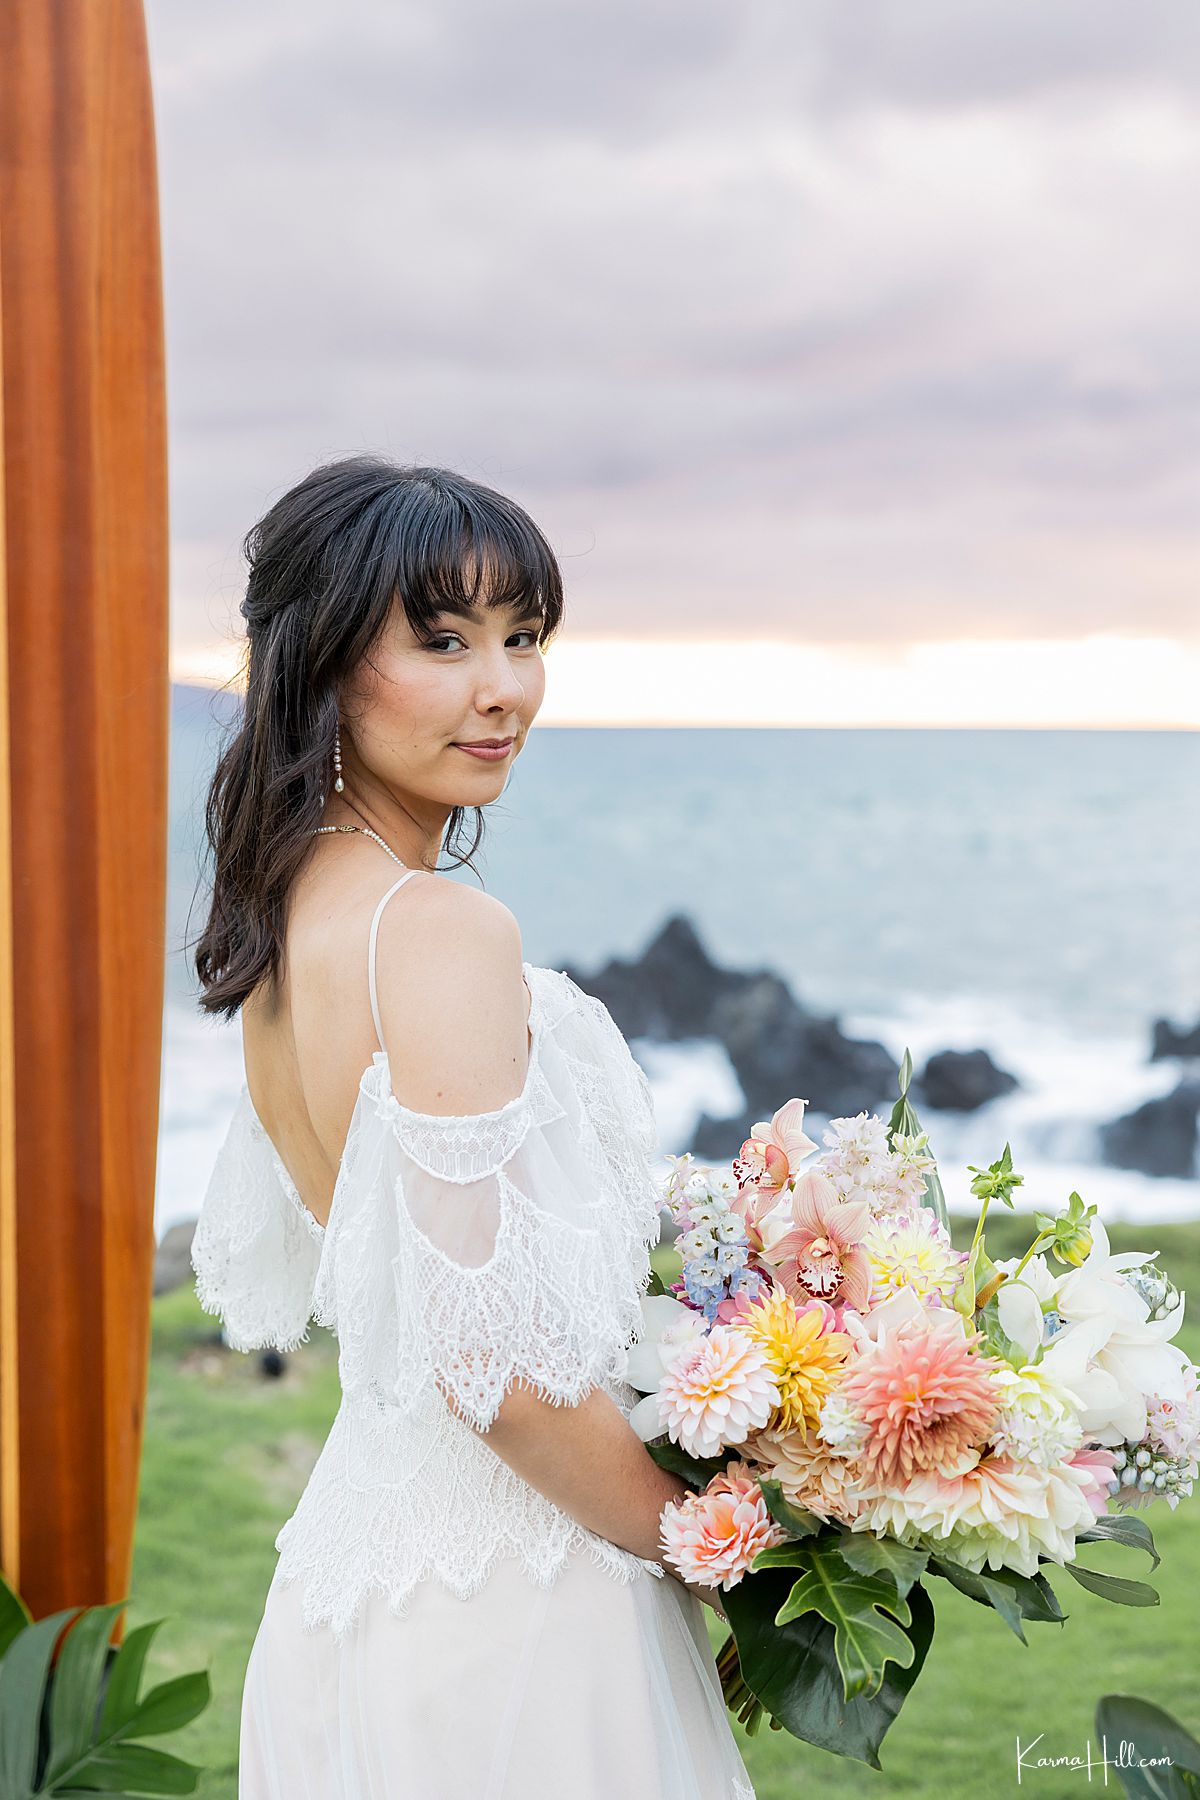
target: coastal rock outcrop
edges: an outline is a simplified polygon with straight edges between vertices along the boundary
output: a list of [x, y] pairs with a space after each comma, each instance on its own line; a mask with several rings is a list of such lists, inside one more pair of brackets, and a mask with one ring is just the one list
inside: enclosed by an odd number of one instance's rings
[[1188, 1058], [1200, 1058], [1200, 1021], [1194, 1028], [1179, 1030], [1168, 1020], [1161, 1018], [1152, 1021], [1152, 1045], [1149, 1060], [1154, 1061], [1171, 1057]]
[[834, 1116], [891, 1107], [897, 1092], [897, 1064], [883, 1044], [846, 1037], [834, 1016], [817, 1015], [804, 1007], [780, 977], [769, 970], [726, 970], [713, 962], [688, 918], [678, 914], [669, 920], [636, 962], [614, 959], [591, 976], [570, 968], [565, 971], [580, 987], [602, 999], [625, 1036], [671, 1042], [692, 1037], [712, 1037], [723, 1044], [749, 1104], [745, 1113], [724, 1120], [703, 1116], [693, 1137], [696, 1154], [718, 1156], [738, 1147], [752, 1126], [792, 1096], [803, 1097], [814, 1111]]
[[1020, 1085], [1016, 1077], [996, 1065], [987, 1051], [980, 1048], [967, 1051], [946, 1050], [930, 1055], [921, 1074], [913, 1080], [912, 1089], [914, 1101], [939, 1110], [973, 1111], [996, 1097], [1013, 1091]]
[[1200, 1079], [1184, 1077], [1170, 1094], [1148, 1101], [1100, 1128], [1103, 1157], [1110, 1165], [1151, 1175], [1191, 1178], [1200, 1170], [1198, 1127], [1200, 1123]]

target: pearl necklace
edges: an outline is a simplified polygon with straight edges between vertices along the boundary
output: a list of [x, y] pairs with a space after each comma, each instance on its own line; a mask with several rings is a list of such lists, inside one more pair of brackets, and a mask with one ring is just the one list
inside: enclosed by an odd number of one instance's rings
[[332, 832], [360, 831], [371, 837], [396, 861], [403, 867], [407, 867], [380, 835], [371, 828], [348, 824], [333, 824], [310, 829], [310, 835]]

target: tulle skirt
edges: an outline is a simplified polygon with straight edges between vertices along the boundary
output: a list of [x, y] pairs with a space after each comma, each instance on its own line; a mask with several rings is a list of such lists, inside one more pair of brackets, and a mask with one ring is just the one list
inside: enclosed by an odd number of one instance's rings
[[480, 1592], [464, 1601], [433, 1580], [418, 1585], [404, 1614], [392, 1614], [380, 1594], [370, 1595], [348, 1636], [338, 1645], [329, 1628], [302, 1630], [299, 1587], [273, 1578], [246, 1671], [241, 1716], [238, 1800], [565, 1800], [755, 1800], [722, 1697], [701, 1601], [674, 1578], [642, 1572], [624, 1584], [584, 1553], [572, 1556], [549, 1589], [538, 1588], [514, 1560], [500, 1562]]

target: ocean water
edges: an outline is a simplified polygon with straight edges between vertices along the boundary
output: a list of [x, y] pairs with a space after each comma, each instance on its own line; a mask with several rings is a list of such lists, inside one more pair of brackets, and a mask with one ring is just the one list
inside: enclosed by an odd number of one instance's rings
[[[1022, 1204], [1057, 1209], [1074, 1186], [1110, 1217], [1200, 1217], [1200, 1181], [1148, 1179], [1098, 1163], [1098, 1124], [1176, 1085], [1180, 1064], [1146, 1062], [1154, 1017], [1194, 1026], [1200, 1013], [1200, 733], [1108, 731], [535, 729], [488, 821], [478, 865], [486, 886], [516, 913], [530, 962], [592, 971], [611, 956], [636, 957], [672, 914], [687, 913], [717, 963], [778, 971], [805, 1005], [837, 1016], [848, 1034], [881, 1040], [898, 1062], [907, 1045], [918, 1069], [933, 1049], [984, 1047], [1023, 1087], [970, 1116], [924, 1115], [951, 1201], [968, 1202], [966, 1164], [992, 1160], [1009, 1140], [1025, 1181]], [[185, 946], [204, 922], [201, 807], [232, 696], [177, 686], [173, 696], [168, 953], [157, 1226], [194, 1215], [242, 1078], [240, 1031], [200, 1014]], [[713, 1042], [664, 1046], [632, 1042], [654, 1086], [662, 1152], [683, 1151], [700, 1111], [734, 1112], [742, 1098], [724, 1051]]]

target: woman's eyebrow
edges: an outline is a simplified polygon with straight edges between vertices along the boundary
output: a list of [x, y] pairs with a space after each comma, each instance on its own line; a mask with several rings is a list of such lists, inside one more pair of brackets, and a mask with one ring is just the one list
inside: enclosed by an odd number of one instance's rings
[[[542, 616], [542, 608], [533, 598], [522, 598], [505, 602], [503, 607], [496, 609], [489, 608], [486, 610], [507, 610], [513, 618], [523, 620], [529, 618]], [[449, 596], [437, 606], [436, 615], [446, 614], [467, 619], [473, 619], [479, 616], [479, 607]]]

